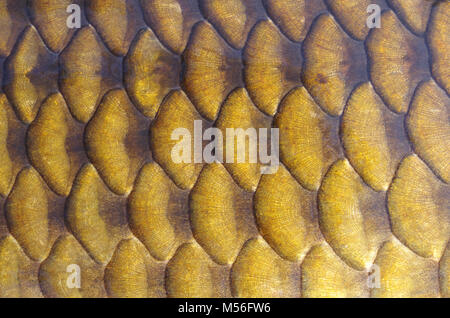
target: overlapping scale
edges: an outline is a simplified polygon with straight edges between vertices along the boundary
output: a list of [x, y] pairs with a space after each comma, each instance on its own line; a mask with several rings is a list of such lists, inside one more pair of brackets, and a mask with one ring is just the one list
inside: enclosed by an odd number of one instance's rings
[[[4, 90], [10, 101], [15, 108], [20, 119], [27, 124], [33, 121], [41, 104], [48, 94], [57, 90], [58, 66], [57, 57], [48, 50], [36, 30], [33, 26], [28, 26], [22, 34], [13, 51], [5, 63], [4, 86]], [[41, 76], [43, 72], [47, 73], [45, 77]]]
[[253, 216], [251, 209], [251, 197], [238, 187], [222, 164], [218, 163], [214, 163], [205, 166], [201, 173], [197, 182], [190, 195], [190, 218], [192, 231], [195, 238], [210, 256], [215, 261], [220, 264], [232, 264], [240, 250], [244, 242], [256, 233]]
[[357, 42], [349, 37], [341, 28], [332, 15], [325, 13], [317, 18], [311, 27], [311, 29], [303, 44], [303, 51], [305, 59], [304, 67], [302, 77], [303, 83], [318, 104], [328, 113], [333, 116], [337, 116], [341, 115], [347, 100], [355, 84], [365, 80], [367, 76], [365, 71], [366, 65], [365, 53], [362, 44]]
[[[177, 186], [183, 189], [189, 189], [193, 187], [202, 168], [203, 162], [195, 163], [194, 156], [195, 121], [202, 122], [202, 118], [185, 94], [180, 90], [176, 90], [171, 92], [166, 98], [162, 105], [158, 115], [150, 129], [150, 143], [154, 160], [160, 165], [171, 178]], [[190, 151], [187, 162], [175, 162], [173, 155], [174, 147], [177, 152], [179, 150], [175, 147], [178, 143], [186, 141], [186, 146]], [[177, 129], [186, 129], [186, 135], [180, 135], [176, 136], [172, 134]]]
[[298, 274], [300, 269], [298, 264], [289, 262], [284, 260], [271, 249], [264, 240], [260, 238], [256, 238], [246, 242], [233, 265], [231, 272], [231, 285], [233, 296], [247, 298], [274, 298], [287, 297], [289, 298], [298, 297], [300, 293], [300, 283], [298, 279]]
[[224, 38], [234, 47], [238, 49], [242, 48], [245, 44], [249, 32], [257, 20], [262, 17], [262, 8], [259, 0], [230, 0], [226, 1], [218, 0], [201, 0], [199, 1], [202, 11], [204, 12], [205, 16], [217, 29]]
[[[246, 90], [242, 88], [238, 88], [231, 93], [224, 103], [215, 125], [222, 133], [223, 141], [223, 147], [219, 147], [218, 151], [221, 155], [225, 166], [239, 186], [250, 192], [255, 191], [261, 175], [261, 171], [265, 168], [258, 162], [259, 155], [257, 146], [251, 149], [252, 146], [259, 145], [258, 137], [261, 135], [260, 129], [270, 130], [271, 124], [271, 119], [258, 110], [252, 102]], [[239, 137], [228, 138], [227, 129], [234, 129], [237, 135], [237, 129], [242, 129], [244, 134], [249, 133], [243, 142]], [[252, 164], [250, 157], [253, 152], [256, 162]], [[232, 145], [233, 154], [228, 149], [228, 145]], [[239, 162], [241, 155], [245, 155], [242, 163]], [[247, 130], [255, 129], [256, 134], [253, 134]], [[270, 133], [266, 133], [269, 139], [271, 138]], [[231, 163], [228, 157], [233, 158]]]
[[167, 296], [175, 298], [191, 298], [230, 297], [229, 284], [227, 275], [229, 270], [228, 268], [220, 267], [211, 261], [207, 254], [195, 243], [186, 243], [179, 248], [171, 260], [168, 262], [166, 270], [166, 282]]
[[425, 32], [427, 27], [428, 21], [433, 4], [433, 1], [409, 0], [404, 1], [396, 0], [387, 0], [388, 3], [393, 9], [397, 14], [414, 33], [421, 35]]
[[338, 257], [325, 242], [320, 245], [314, 246], [305, 258], [301, 265], [302, 277], [301, 284], [301, 288], [302, 297], [309, 298], [346, 298], [369, 297], [368, 280], [366, 271], [358, 271], [349, 266]]
[[82, 147], [81, 142], [74, 142], [69, 148], [68, 136], [70, 132], [80, 131], [78, 137], [82, 136], [79, 126], [74, 123], [63, 97], [59, 94], [52, 94], [44, 101], [34, 122], [30, 125], [27, 135], [28, 155], [33, 165], [47, 183], [51, 189], [60, 195], [65, 196], [69, 194], [71, 185], [84, 157], [80, 153], [78, 147]]
[[287, 92], [295, 86], [300, 84], [300, 78], [302, 61], [302, 57], [300, 47], [290, 42], [278, 29], [272, 21], [268, 20], [262, 20], [256, 24], [250, 33], [249, 38], [243, 53], [245, 85], [252, 99], [257, 107], [262, 111], [269, 115], [273, 116], [277, 110], [279, 103]]
[[290, 174], [284, 166], [280, 166], [278, 170], [275, 174], [265, 175], [262, 177], [254, 197], [254, 207], [256, 219], [260, 233], [273, 249], [281, 256], [291, 261], [301, 261], [310, 248], [312, 244], [320, 238], [320, 233], [318, 228], [316, 207], [314, 194], [303, 189]]
[[403, 126], [404, 118], [393, 113], [386, 107], [380, 98], [376, 93], [370, 83], [364, 83], [356, 88], [348, 101], [347, 106], [342, 117], [341, 134], [344, 148], [347, 156], [350, 162], [367, 184], [377, 191], [386, 191], [390, 185], [396, 169], [402, 158], [410, 151], [408, 141]]
[[378, 266], [380, 288], [373, 288], [371, 292], [371, 296], [377, 298], [402, 298], [406, 297], [410, 298], [439, 297], [438, 264], [432, 260], [423, 258], [414, 253], [395, 239], [385, 243], [379, 251], [374, 264]]
[[406, 121], [407, 125], [408, 133], [414, 146], [415, 151], [424, 161], [428, 163], [435, 173], [445, 182], [450, 183], [450, 122], [449, 118], [450, 114], [450, 99], [446, 94], [434, 81], [430, 80], [419, 85], [414, 98]]
[[59, 82], [61, 91], [65, 98], [73, 116], [78, 120], [84, 123], [88, 122], [94, 113], [98, 104], [108, 90], [117, 86], [121, 79], [121, 62], [110, 53], [101, 41], [95, 31], [91, 26], [87, 26], [78, 31], [71, 42], [64, 50], [60, 56], [60, 67]]
[[138, 0], [91, 0], [86, 3], [86, 14], [89, 21], [95, 28], [111, 51], [116, 55], [123, 56], [127, 54], [131, 42], [134, 38], [137, 31], [142, 25], [142, 15], [139, 9]]
[[5, 94], [0, 94], [0, 124], [2, 132], [2, 143], [0, 154], [0, 171], [0, 195], [6, 198], [13, 185], [15, 177], [22, 168], [28, 164], [27, 153], [26, 149], [15, 146], [19, 143], [25, 144], [26, 140], [26, 132], [27, 126], [17, 118], [16, 113], [10, 104]]
[[312, 191], [318, 189], [321, 183], [323, 177], [329, 167], [340, 155], [337, 121], [327, 116], [317, 105], [304, 87], [301, 87], [291, 91], [286, 97], [281, 104], [280, 109], [274, 120], [274, 126], [279, 129], [280, 139], [280, 158], [301, 185]]
[[73, 4], [81, 6], [81, 0], [34, 0], [29, 2], [29, 9], [31, 22], [35, 25], [48, 47], [55, 52], [61, 52], [70, 40], [76, 30], [75, 28], [69, 28], [67, 22], [69, 15], [67, 12], [69, 5]]
[[125, 60], [124, 71], [124, 78], [126, 87], [131, 98], [136, 106], [145, 116], [154, 118], [164, 98], [170, 90], [178, 86], [178, 75], [181, 68], [179, 64], [179, 60], [163, 47], [150, 29], [143, 29], [136, 37]]
[[353, 37], [358, 40], [364, 40], [368, 34], [370, 30], [367, 26], [367, 20], [369, 16], [368, 12], [369, 5], [373, 4], [377, 4], [382, 1], [374, 0], [324, 0], [330, 11], [336, 18], [345, 30]]
[[447, 94], [450, 94], [450, 72], [448, 66], [450, 62], [450, 54], [448, 48], [450, 44], [450, 26], [448, 22], [450, 17], [450, 4], [444, 1], [441, 1], [434, 6], [431, 14], [429, 26], [428, 25], [427, 39], [431, 56], [432, 73], [438, 83], [446, 90]]
[[441, 257], [450, 236], [450, 187], [439, 180], [426, 165], [422, 160], [415, 155], [410, 155], [403, 160], [400, 165], [388, 193], [388, 207], [392, 226], [392, 230], [399, 240], [416, 253], [424, 257], [431, 257], [437, 260]]
[[[119, 195], [128, 194], [131, 190], [135, 178], [140, 168], [146, 159], [147, 139], [141, 140], [140, 135], [148, 129], [143, 120], [138, 116], [137, 112], [124, 90], [117, 89], [107, 93], [98, 108], [93, 118], [86, 127], [85, 134], [85, 141], [86, 153], [104, 181], [112, 191]], [[144, 123], [140, 126], [140, 121]]]
[[122, 240], [118, 245], [110, 261], [105, 270], [105, 287], [109, 296], [115, 298], [141, 298], [162, 297], [165, 295], [164, 290], [164, 269], [163, 265], [154, 261], [147, 253], [144, 246], [137, 240], [132, 238], [130, 239]]
[[13, 298], [42, 297], [37, 276], [37, 268], [27, 256], [23, 252], [20, 246], [12, 236], [8, 235], [0, 239], [0, 298]]
[[71, 193], [68, 198], [65, 217], [67, 222], [68, 227], [75, 237], [89, 254], [97, 263], [104, 264], [108, 263], [119, 241], [128, 234], [125, 211], [125, 205], [120, 198], [113, 196], [100, 178], [97, 172], [92, 164], [87, 164], [81, 168], [74, 182]]
[[165, 45], [177, 54], [181, 54], [184, 50], [191, 32], [191, 30], [195, 23], [202, 19], [202, 16], [199, 10], [197, 0], [140, 0], [140, 2], [144, 12], [144, 16], [147, 22]]
[[0, 3], [0, 56], [5, 57], [9, 55], [22, 31], [25, 29], [27, 20], [26, 5], [27, 0], [5, 0]]
[[11, 233], [17, 241], [23, 248], [26, 254], [35, 261], [42, 261], [47, 255], [51, 246], [51, 238], [50, 238], [48, 197], [46, 189], [43, 181], [37, 172], [31, 167], [27, 167], [22, 170], [17, 177], [15, 183], [6, 203], [5, 210], [5, 216]]
[[298, 42], [302, 41], [305, 37], [316, 15], [321, 11], [325, 9], [325, 7], [322, 1], [292, 0], [276, 1], [278, 0], [263, 0], [268, 14], [271, 18], [290, 40]]
[[[69, 235], [63, 235], [55, 243], [47, 259], [42, 262], [39, 271], [39, 281], [43, 294], [48, 297], [57, 298], [80, 298], [85, 297], [98, 298], [106, 296], [102, 280], [103, 271], [101, 266], [95, 263], [73, 236]], [[76, 288], [78, 282], [80, 288]], [[79, 275], [78, 279], [75, 275]]]
[[417, 85], [422, 80], [428, 76], [428, 65], [426, 49], [423, 39], [416, 37], [405, 27], [401, 23], [392, 11], [388, 10], [381, 15], [382, 27], [373, 29], [367, 39], [366, 43], [369, 59], [369, 70], [372, 83], [376, 91], [387, 105], [390, 109], [398, 113], [406, 113]]
[[183, 242], [191, 238], [188, 215], [188, 200], [186, 192], [179, 190], [158, 164], [154, 163], [149, 163], [142, 168], [138, 177], [132, 193], [130, 194], [128, 204], [128, 216], [130, 227], [134, 234], [142, 241], [153, 257], [159, 260], [166, 260], [172, 257], [177, 247]]
[[389, 222], [384, 203], [384, 194], [377, 194], [368, 187], [354, 170], [346, 159], [340, 159], [330, 169], [324, 179], [318, 194], [319, 215], [320, 227], [326, 240], [338, 255], [349, 265], [358, 270], [368, 269], [374, 260], [377, 251], [383, 241], [389, 237], [390, 233]]
[[214, 120], [218, 113], [223, 102], [229, 93], [238, 85], [242, 82], [241, 76], [242, 66], [239, 52], [233, 49], [225, 42], [208, 22], [202, 21], [193, 28], [191, 40], [183, 55], [184, 67], [184, 73], [182, 85], [188, 95], [200, 113], [209, 120]]
[[5, 237], [0, 240], [0, 269], [0, 285], [1, 289], [0, 293], [1, 297], [5, 298], [20, 297], [21, 295], [21, 291], [19, 277], [19, 270], [20, 272], [19, 261], [20, 247], [15, 241], [12, 237]]

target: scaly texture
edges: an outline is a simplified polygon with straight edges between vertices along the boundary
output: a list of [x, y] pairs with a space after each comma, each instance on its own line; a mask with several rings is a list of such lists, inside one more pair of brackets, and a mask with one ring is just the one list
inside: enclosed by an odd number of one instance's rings
[[343, 26], [343, 27], [350, 35], [359, 40], [364, 40], [366, 37], [370, 30], [367, 26], [366, 23], [368, 17], [367, 13], [367, 9], [370, 4], [378, 2], [371, 0], [348, 0], [344, 1], [340, 0], [325, 0], [331, 12]]
[[66, 108], [66, 105], [61, 95], [56, 94], [50, 96], [43, 104], [36, 119], [31, 125], [28, 131], [27, 141], [30, 160], [36, 168], [55, 192], [61, 195], [68, 195], [71, 183], [71, 164], [70, 159], [66, 150], [66, 139], [69, 132], [69, 127], [68, 122], [72, 119]]
[[[29, 25], [23, 33], [18, 43], [6, 63], [5, 67], [6, 71], [5, 74], [6, 80], [4, 88], [5, 92], [15, 108], [21, 120], [27, 124], [33, 121], [39, 109], [40, 105], [45, 98], [51, 91], [56, 89], [57, 83], [57, 64], [56, 57], [49, 52], [44, 44], [35, 28]], [[46, 77], [42, 77], [41, 73], [44, 68], [48, 70]]]
[[339, 154], [339, 149], [336, 123], [323, 112], [317, 105], [304, 87], [291, 91], [281, 104], [280, 110], [274, 121], [274, 126], [280, 130], [280, 151], [281, 159], [298, 181], [301, 184], [306, 188], [313, 191], [318, 189], [321, 183], [323, 177], [329, 167], [337, 158]]
[[[89, 20], [99, 33], [112, 52], [117, 55], [125, 55], [128, 51], [130, 44], [133, 39], [140, 24], [140, 16], [137, 0], [91, 0], [86, 3], [86, 13]], [[123, 17], [123, 19], [116, 19], [117, 15]]]
[[12, 168], [12, 162], [8, 150], [7, 143], [8, 141], [9, 127], [7, 109], [7, 107], [10, 107], [5, 95], [1, 95], [0, 98], [0, 194], [4, 196], [8, 193], [11, 186], [12, 176], [13, 173]]
[[222, 103], [231, 90], [239, 83], [241, 67], [238, 53], [230, 48], [209, 23], [205, 22], [200, 22], [193, 28], [192, 40], [186, 49], [183, 56], [185, 64], [183, 86], [186, 92], [200, 113], [209, 120], [215, 119]]
[[268, 298], [295, 297], [299, 292], [299, 283], [295, 277], [298, 276], [299, 269], [295, 263], [290, 263], [282, 259], [269, 247], [265, 241], [260, 238], [256, 238], [248, 241], [243, 247], [233, 266], [231, 273], [231, 283], [233, 295], [236, 297], [253, 298], [257, 297]]
[[172, 256], [179, 244], [191, 236], [187, 216], [179, 211], [187, 208], [184, 202], [185, 192], [179, 190], [162, 169], [155, 163], [149, 163], [143, 167], [136, 181], [135, 187], [129, 198], [129, 221], [130, 227], [133, 232], [145, 245], [153, 257], [159, 260], [166, 260]]
[[[179, 142], [185, 142], [190, 149], [194, 149], [194, 129], [196, 120], [201, 122], [202, 118], [195, 109], [193, 105], [182, 91], [178, 90], [171, 92], [167, 97], [162, 106], [158, 116], [150, 128], [150, 142], [151, 146], [154, 151], [153, 155], [156, 162], [160, 164], [178, 186], [184, 189], [189, 189], [193, 187], [202, 168], [203, 164], [194, 162], [194, 150], [188, 156], [189, 162], [181, 162], [177, 163], [173, 161], [173, 153], [175, 145]], [[173, 136], [174, 129], [185, 129], [186, 135]], [[181, 141], [176, 139], [180, 137]]]
[[404, 244], [423, 257], [431, 257], [437, 260], [441, 257], [450, 235], [450, 187], [440, 182], [427, 166], [414, 154], [405, 158], [400, 165], [389, 191], [388, 196], [388, 204], [393, 232]]
[[68, 16], [66, 11], [68, 6], [72, 4], [81, 5], [81, 1], [79, 0], [74, 1], [70, 0], [35, 0], [30, 2], [30, 16], [31, 20], [43, 38], [48, 47], [55, 52], [60, 52], [66, 46], [76, 30], [67, 28], [67, 22]]
[[380, 288], [372, 290], [372, 297], [389, 297], [400, 298], [409, 297], [413, 298], [430, 297], [436, 297], [439, 295], [438, 274], [438, 264], [430, 259], [425, 259], [418, 256], [394, 239], [385, 243], [378, 253], [375, 263], [379, 267], [380, 275]]
[[422, 40], [409, 33], [392, 11], [386, 11], [380, 16], [383, 23], [383, 27], [378, 29], [372, 29], [366, 43], [368, 49], [370, 72], [372, 82], [375, 89], [380, 95], [388, 106], [394, 111], [400, 113], [406, 113], [415, 89], [417, 85], [427, 75], [426, 64], [427, 66], [426, 56], [424, 52], [426, 49]]
[[[254, 163], [250, 162], [250, 155], [258, 156], [256, 148], [250, 149], [251, 145], [258, 145], [257, 135], [247, 134], [249, 128], [262, 129], [270, 129], [271, 120], [257, 109], [252, 102], [246, 90], [239, 88], [232, 92], [227, 99], [224, 104], [215, 125], [223, 133], [223, 148], [219, 147], [218, 154], [221, 154], [225, 166], [239, 186], [250, 192], [252, 192], [256, 190], [263, 168], [261, 164], [257, 162]], [[249, 136], [247, 137], [238, 137], [232, 136], [232, 141], [227, 134], [227, 129], [243, 129], [242, 136]], [[234, 150], [226, 148], [231, 144]], [[228, 157], [233, 158], [231, 163]], [[244, 160], [241, 159], [244, 155]]]
[[227, 1], [217, 0], [200, 0], [200, 4], [204, 12], [206, 17], [219, 31], [224, 38], [234, 47], [239, 49], [244, 46], [249, 32], [259, 16], [260, 8], [257, 0], [231, 0]]
[[235, 183], [222, 164], [214, 163], [207, 166], [203, 169], [198, 181], [192, 191], [190, 201], [190, 208], [191, 212], [190, 217], [193, 234], [199, 243], [214, 260], [220, 264], [232, 264], [246, 239], [255, 233], [254, 221], [250, 209], [249, 199]]
[[[319, 240], [319, 233], [316, 221], [317, 217], [315, 210], [314, 198], [312, 194], [301, 187], [284, 167], [280, 166], [276, 174], [263, 176], [254, 198], [255, 214], [257, 223], [261, 234], [277, 253], [283, 257], [291, 261], [301, 261], [313, 243]], [[283, 188], [278, 187], [279, 184], [284, 184]]]
[[425, 32], [432, 7], [433, 1], [424, 2], [420, 0], [402, 0], [404, 1], [396, 0], [388, 0], [389, 5], [395, 10], [399, 17], [403, 19], [408, 27], [415, 33], [421, 35]]
[[181, 54], [185, 48], [192, 28], [195, 23], [201, 19], [201, 15], [196, 0], [140, 0], [144, 13], [147, 22], [152, 28], [164, 44], [177, 54]]
[[159, 297], [163, 296], [163, 282], [160, 278], [162, 273], [161, 265], [157, 263], [148, 256], [145, 249], [139, 241], [135, 239], [128, 239], [122, 241], [118, 244], [109, 264], [105, 268], [105, 286], [109, 296], [116, 298], [136, 298]]
[[349, 160], [367, 184], [377, 191], [386, 191], [388, 188], [397, 167], [401, 159], [410, 150], [403, 130], [398, 129], [403, 118], [394, 114], [388, 110], [374, 90], [370, 83], [364, 83], [354, 90], [348, 102], [342, 118], [341, 130], [343, 145]]
[[[101, 266], [95, 263], [72, 235], [66, 235], [60, 237], [55, 243], [47, 259], [43, 261], [39, 271], [39, 278], [43, 293], [48, 297], [64, 298], [99, 297], [104, 297], [105, 293], [103, 285], [99, 284], [100, 276], [102, 272]], [[76, 285], [76, 281], [72, 277], [76, 269], [73, 265], [79, 266], [80, 274], [80, 289], [76, 288], [70, 288], [68, 282]]]
[[148, 29], [144, 29], [138, 35], [130, 50], [125, 62], [125, 72], [124, 76], [125, 82], [128, 92], [138, 108], [144, 115], [153, 118], [156, 114], [164, 98], [170, 90], [178, 85], [179, 61], [161, 45], [152, 31]]
[[200, 246], [194, 243], [186, 243], [179, 248], [174, 256], [167, 265], [166, 272], [166, 288], [168, 297], [180, 298], [181, 297], [190, 298], [207, 297], [220, 297], [229, 296], [229, 291], [227, 291], [227, 273], [210, 259]]
[[327, 173], [318, 194], [319, 212], [319, 219], [321, 228], [326, 240], [339, 256], [348, 264], [358, 270], [368, 269], [372, 263], [380, 244], [389, 236], [389, 225], [387, 215], [384, 206], [373, 192], [365, 185], [346, 159], [336, 161]]
[[450, 42], [450, 26], [448, 22], [450, 17], [450, 4], [445, 2], [439, 2], [433, 9], [428, 33], [427, 34], [427, 38], [430, 48], [432, 63], [432, 72], [438, 83], [446, 90], [447, 94], [450, 94], [450, 72], [448, 66], [450, 62], [450, 53], [448, 49]]
[[286, 35], [287, 37], [293, 41], [299, 42], [304, 39], [309, 29], [314, 17], [318, 14], [319, 11], [325, 9], [322, 1], [292, 0], [279, 1], [275, 0], [264, 0], [265, 5], [269, 15], [272, 19]]
[[364, 79], [365, 60], [360, 57], [363, 53], [361, 45], [348, 37], [335, 20], [331, 14], [322, 14], [313, 24], [309, 33], [304, 42], [304, 50], [306, 60], [302, 77], [305, 86], [321, 107], [331, 115], [336, 116], [341, 115], [346, 101], [349, 96], [354, 85]]
[[244, 73], [246, 86], [250, 94], [256, 105], [265, 113], [272, 116], [274, 115], [280, 102], [284, 95], [300, 81], [301, 63], [301, 54], [299, 48], [288, 41], [270, 20], [263, 20], [256, 25], [251, 32], [243, 54], [245, 66]]
[[44, 184], [39, 175], [31, 166], [22, 170], [18, 176], [6, 203], [6, 217], [10, 231], [15, 238], [23, 247], [25, 252], [34, 260], [42, 260], [48, 252], [49, 244], [48, 199]]
[[42, 296], [39, 285], [36, 268], [32, 262], [24, 253], [17, 241], [12, 236], [8, 235], [0, 239], [0, 298], [33, 297], [40, 297]]
[[[0, 297], [450, 297], [450, 193], [449, 182], [450, 2], [433, 0], [0, 0]], [[231, 143], [236, 150], [226, 149], [228, 128], [241, 129], [250, 139]], [[280, 164], [266, 170], [264, 129], [254, 134], [249, 128], [268, 129], [267, 156]], [[78, 18], [66, 7], [71, 4], [80, 5], [80, 29], [72, 28], [66, 22]], [[372, 4], [381, 6], [380, 28], [369, 29], [368, 19], [374, 19]], [[279, 153], [269, 142], [279, 129]], [[256, 149], [257, 162], [250, 162], [249, 154]], [[235, 162], [226, 162], [227, 154]]]
[[60, 77], [60, 83], [61, 91], [66, 99], [72, 113], [76, 119], [86, 124], [92, 116], [98, 104], [108, 89], [113, 87], [116, 80], [112, 74], [119, 66], [112, 55], [107, 50], [92, 27], [87, 26], [79, 30], [73, 39], [60, 56], [60, 62], [62, 66]]
[[[106, 263], [111, 257], [120, 238], [124, 236], [126, 232], [124, 224], [125, 218], [119, 206], [111, 199], [111, 195], [107, 190], [106, 186], [102, 182], [95, 169], [90, 163], [81, 169], [75, 181], [70, 195], [68, 199], [66, 215], [68, 226], [83, 246], [97, 263]], [[111, 209], [112, 205], [116, 210]]]
[[441, 179], [448, 183], [450, 183], [450, 106], [450, 98], [431, 80], [421, 84], [416, 91], [407, 120], [407, 126], [409, 135], [417, 153], [420, 156], [427, 162]]
[[25, 27], [26, 25], [26, 0], [5, 0], [0, 3], [0, 12], [2, 13], [0, 16], [0, 38], [2, 38], [2, 41], [0, 41], [0, 56], [5, 57], [9, 55], [13, 47], [16, 43], [18, 37]]
[[138, 152], [143, 150], [136, 147], [131, 147], [132, 151], [129, 151], [131, 142], [136, 142], [137, 138], [133, 135], [131, 131], [137, 124], [137, 113], [124, 90], [113, 90], [106, 94], [95, 115], [86, 127], [85, 136], [86, 151], [88, 156], [107, 185], [117, 194], [122, 195], [130, 192], [133, 183], [141, 164], [141, 159]]
[[343, 262], [325, 242], [312, 248], [304, 260], [301, 266], [302, 272], [302, 296], [309, 298], [326, 298], [367, 297], [369, 293], [366, 282], [367, 278], [364, 272], [354, 270]]

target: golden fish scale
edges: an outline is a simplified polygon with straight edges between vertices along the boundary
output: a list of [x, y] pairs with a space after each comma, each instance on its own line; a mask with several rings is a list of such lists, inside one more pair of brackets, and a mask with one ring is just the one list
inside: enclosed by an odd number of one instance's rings
[[[197, 0], [0, 0], [0, 203], [0, 297], [450, 297], [450, 56], [450, 5], [449, 1], [347, 0]], [[259, 164], [175, 164], [169, 155], [174, 144], [169, 135], [176, 128], [194, 129], [194, 120], [202, 120], [204, 127], [280, 128], [280, 167], [275, 174], [261, 175]], [[77, 3], [82, 8], [82, 29], [72, 30], [66, 27], [67, 5]], [[382, 6], [381, 29], [366, 28], [367, 6], [373, 2]], [[69, 288], [66, 283], [71, 263], [81, 268], [81, 288]], [[375, 267], [379, 269], [380, 285], [376, 289], [366, 283]]]

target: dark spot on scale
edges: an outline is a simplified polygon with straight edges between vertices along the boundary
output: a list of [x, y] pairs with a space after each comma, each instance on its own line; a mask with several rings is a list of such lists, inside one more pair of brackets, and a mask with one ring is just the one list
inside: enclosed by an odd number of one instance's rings
[[319, 73], [317, 75], [317, 81], [322, 84], [326, 84], [327, 83], [327, 79], [323, 74]]

